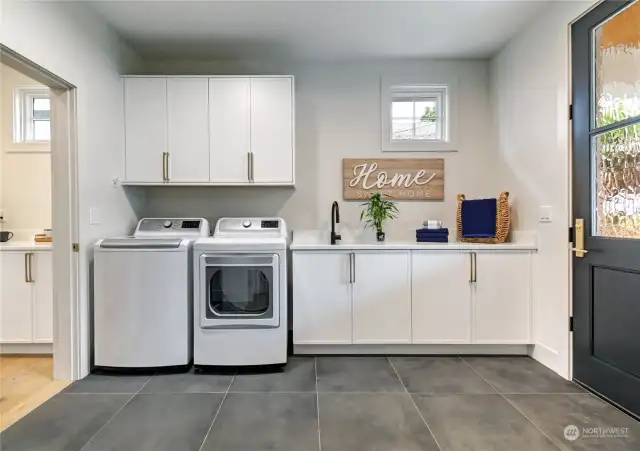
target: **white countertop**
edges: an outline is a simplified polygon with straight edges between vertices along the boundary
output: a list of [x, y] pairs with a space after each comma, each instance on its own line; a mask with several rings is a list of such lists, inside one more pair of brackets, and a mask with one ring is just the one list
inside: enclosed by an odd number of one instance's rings
[[0, 243], [0, 251], [50, 251], [52, 248], [52, 243], [37, 243], [33, 241], [17, 241], [11, 240], [7, 242]]
[[290, 246], [291, 250], [378, 250], [495, 250], [520, 250], [537, 251], [537, 245], [534, 237], [529, 234], [514, 234], [514, 241], [501, 244], [485, 244], [467, 243], [454, 241], [447, 243], [418, 243], [414, 240], [404, 239], [395, 239], [387, 237], [386, 241], [380, 243], [374, 240], [353, 238], [343, 235], [345, 239], [334, 245], [330, 244], [329, 232], [314, 230], [294, 230], [293, 239]]

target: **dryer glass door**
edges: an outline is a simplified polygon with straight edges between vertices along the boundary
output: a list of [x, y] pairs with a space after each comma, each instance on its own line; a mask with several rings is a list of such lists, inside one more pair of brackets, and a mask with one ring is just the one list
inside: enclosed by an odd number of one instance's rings
[[265, 327], [277, 327], [279, 323], [278, 294], [279, 258], [277, 254], [233, 254], [227, 255], [217, 254], [206, 254], [201, 257], [201, 278], [206, 286], [201, 287], [201, 327], [233, 327], [242, 326]]

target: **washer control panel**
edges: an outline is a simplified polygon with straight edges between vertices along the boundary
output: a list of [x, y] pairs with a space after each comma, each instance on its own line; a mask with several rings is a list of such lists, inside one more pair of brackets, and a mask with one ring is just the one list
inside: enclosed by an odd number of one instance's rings
[[208, 220], [200, 218], [195, 219], [165, 218], [144, 218], [139, 222], [134, 234], [135, 237], [162, 236], [209, 236], [210, 233]]

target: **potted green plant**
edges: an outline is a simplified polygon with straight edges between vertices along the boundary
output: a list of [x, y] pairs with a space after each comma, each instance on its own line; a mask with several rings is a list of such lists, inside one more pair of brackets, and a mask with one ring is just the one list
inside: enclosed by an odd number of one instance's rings
[[365, 220], [366, 227], [368, 227], [376, 230], [376, 235], [377, 241], [385, 241], [385, 234], [383, 231], [383, 221], [391, 219], [395, 219], [398, 214], [398, 209], [393, 201], [383, 198], [383, 196], [390, 197], [380, 193], [376, 193], [371, 195], [367, 202], [360, 205], [366, 207], [361, 213], [360, 218], [361, 221]]

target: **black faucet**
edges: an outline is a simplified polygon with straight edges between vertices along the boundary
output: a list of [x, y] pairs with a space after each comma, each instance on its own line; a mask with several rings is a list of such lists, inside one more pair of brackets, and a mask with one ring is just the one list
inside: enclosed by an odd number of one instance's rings
[[340, 223], [339, 206], [337, 202], [338, 201], [334, 201], [332, 205], [331, 218], [331, 245], [335, 245], [337, 240], [341, 240], [341, 235], [335, 233], [335, 224]]

